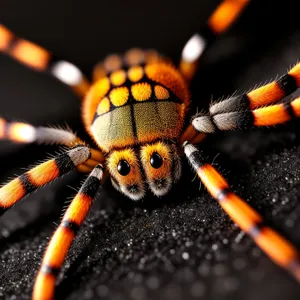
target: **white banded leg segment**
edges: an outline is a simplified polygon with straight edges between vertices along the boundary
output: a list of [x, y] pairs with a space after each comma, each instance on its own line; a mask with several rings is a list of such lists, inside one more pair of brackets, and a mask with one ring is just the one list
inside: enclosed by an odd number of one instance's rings
[[8, 122], [4, 119], [0, 117], [0, 139], [10, 140], [17, 143], [32, 143], [47, 144], [72, 145], [77, 139], [76, 135], [70, 131], [57, 128], [39, 127], [35, 127], [29, 124], [20, 122]]
[[245, 94], [241, 95], [233, 96], [231, 97], [218, 102], [213, 103], [209, 108], [209, 113], [212, 115], [229, 112], [238, 111], [248, 110], [250, 106], [249, 100], [247, 96]]
[[36, 141], [37, 135], [36, 128], [31, 125], [25, 123], [17, 122], [8, 123], [2, 120], [2, 123], [3, 129], [1, 130], [0, 139], [5, 139], [13, 141], [17, 143], [31, 143]]
[[198, 66], [198, 62], [200, 58], [208, 46], [214, 41], [215, 37], [214, 35], [208, 27], [204, 27], [200, 32], [193, 35], [188, 41], [184, 47], [182, 52], [180, 64], [179, 69], [182, 74], [189, 83], [194, 75], [196, 71]]
[[105, 158], [103, 154], [100, 150], [90, 148], [90, 152], [91, 154], [89, 159], [83, 163], [79, 165], [78, 164], [77, 170], [80, 172], [86, 173], [90, 173], [98, 164], [103, 164], [105, 160]]
[[283, 103], [276, 104], [263, 107], [252, 110], [226, 112], [213, 115], [207, 115], [197, 114], [193, 119], [192, 124], [198, 132], [212, 133], [218, 130], [224, 131], [238, 129], [247, 129], [254, 127], [270, 126], [282, 124], [300, 116], [300, 97]]
[[74, 86], [78, 84], [82, 81], [83, 77], [83, 75], [79, 68], [77, 67], [73, 64], [69, 62], [61, 60], [54, 63], [51, 67], [50, 71], [52, 74], [54, 76], [61, 81], [66, 84], [72, 86]]
[[192, 124], [195, 130], [199, 132], [208, 133], [213, 133], [216, 131], [216, 127], [212, 120], [212, 117], [208, 115], [200, 115], [198, 114], [193, 118], [192, 123]]
[[91, 156], [91, 151], [89, 147], [81, 145], [78, 145], [70, 150], [68, 153], [68, 154], [74, 165], [75, 166], [77, 166], [87, 161]]
[[227, 30], [233, 23], [241, 13], [243, 9], [250, 0], [223, 0], [209, 18], [207, 24], [197, 33], [192, 36], [187, 43], [184, 48], [182, 54], [180, 65], [180, 70], [181, 72], [188, 82], [192, 79], [197, 69], [199, 59], [207, 48], [213, 43], [217, 36], [221, 34]]
[[73, 91], [83, 98], [88, 90], [90, 85], [88, 81], [77, 66], [67, 61], [59, 59], [47, 50], [42, 47], [24, 39], [16, 36], [7, 28], [0, 23], [0, 52], [6, 53], [6, 54], [23, 64], [37, 71], [43, 71], [48, 72], [59, 80], [73, 89]]
[[236, 111], [241, 111], [251, 109], [251, 110], [268, 105], [273, 104], [279, 101], [285, 97], [296, 91], [300, 86], [300, 63], [298, 63], [287, 72], [287, 73], [276, 80], [252, 90], [250, 92], [230, 97], [212, 104], [209, 109], [209, 113], [212, 115]]
[[75, 65], [67, 61], [63, 60], [56, 60], [53, 57], [49, 66], [49, 71], [52, 75], [65, 84], [71, 87], [79, 96], [84, 97], [89, 89], [90, 85], [90, 84], [79, 68]]
[[188, 41], [184, 47], [182, 53], [182, 59], [183, 61], [191, 63], [197, 61], [200, 57], [204, 51], [207, 45], [207, 41], [202, 36], [198, 34], [194, 34]]
[[37, 127], [36, 130], [36, 142], [42, 144], [52, 144], [67, 145], [71, 145], [75, 143], [78, 138], [77, 137], [74, 133], [69, 130], [65, 130], [57, 128], [43, 127]]
[[212, 115], [206, 115], [198, 114], [192, 119], [192, 124], [196, 131], [206, 133], [214, 133], [217, 131], [222, 131], [240, 129], [246, 129], [251, 128], [254, 124], [254, 119], [252, 111], [237, 111], [235, 112], [231, 112], [219, 114], [211, 116]]

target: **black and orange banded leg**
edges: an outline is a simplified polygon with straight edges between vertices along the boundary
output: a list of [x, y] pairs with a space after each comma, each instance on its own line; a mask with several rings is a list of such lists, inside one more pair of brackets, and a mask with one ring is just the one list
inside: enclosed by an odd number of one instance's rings
[[47, 50], [31, 42], [16, 36], [7, 28], [4, 25], [0, 24], [0, 52], [4, 53], [23, 64], [38, 71], [46, 71], [65, 84], [72, 88], [73, 91], [81, 97], [84, 97], [89, 88], [90, 84], [89, 83], [77, 66], [67, 61], [59, 59], [54, 56]]
[[201, 181], [206, 187], [210, 194], [217, 200], [220, 205], [238, 226], [249, 235], [262, 250], [277, 264], [287, 270], [300, 282], [300, 268], [299, 253], [293, 245], [272, 229], [265, 225], [261, 216], [242, 199], [231, 191], [227, 182], [213, 166], [205, 162], [199, 151], [191, 144], [187, 142], [183, 145], [185, 154], [198, 175]]
[[297, 63], [294, 67], [289, 70], [286, 74], [282, 76], [278, 79], [260, 87], [251, 91], [247, 93], [231, 97], [226, 99], [219, 102], [214, 103], [210, 106], [209, 111], [210, 115], [220, 114], [223, 113], [241, 110], [245, 110], [249, 109], [252, 110], [259, 107], [268, 105], [277, 102], [287, 96], [294, 92], [296, 89], [300, 87], [300, 63]]
[[36, 189], [45, 185], [62, 175], [68, 172], [87, 161], [90, 157], [91, 153], [89, 148], [86, 146], [77, 146], [66, 152], [61, 154], [56, 157], [36, 166], [8, 183], [0, 188], [0, 216], [2, 214], [25, 196], [29, 194]]
[[54, 299], [56, 277], [64, 261], [68, 251], [76, 234], [84, 220], [91, 206], [93, 200], [100, 185], [100, 181], [103, 174], [103, 169], [101, 165], [97, 165], [86, 180], [76, 196], [75, 197], [68, 208], [59, 226], [52, 237], [43, 258], [42, 264], [37, 276], [34, 287], [33, 296], [33, 300], [50, 300]]
[[197, 69], [199, 59], [205, 50], [213, 43], [217, 36], [225, 32], [235, 22], [246, 6], [251, 0], [224, 0], [215, 10], [212, 14], [208, 20], [207, 24], [197, 33], [192, 36], [188, 41], [184, 47], [182, 52], [180, 65], [179, 66], [181, 72], [188, 82], [192, 79]]
[[276, 125], [283, 124], [289, 121], [294, 118], [300, 118], [300, 98], [296, 98], [296, 99], [279, 104], [271, 105], [253, 110], [227, 112], [218, 114], [211, 116], [196, 115], [193, 120], [192, 123], [196, 131], [203, 133], [212, 133], [218, 130], [224, 131], [228, 130], [239, 129], [247, 129], [253, 127], [259, 127]]
[[[0, 140], [8, 140], [17, 143], [24, 143], [51, 144], [64, 145], [69, 147], [73, 147], [77, 145], [82, 145], [84, 144], [72, 131], [58, 128], [44, 127], [35, 127], [31, 124], [19, 122], [9, 122], [2, 118], [0, 118]], [[77, 170], [81, 172], [89, 173], [97, 164], [104, 162], [104, 157], [103, 153], [99, 150], [90, 148], [91, 155], [89, 159], [83, 163], [77, 166]]]

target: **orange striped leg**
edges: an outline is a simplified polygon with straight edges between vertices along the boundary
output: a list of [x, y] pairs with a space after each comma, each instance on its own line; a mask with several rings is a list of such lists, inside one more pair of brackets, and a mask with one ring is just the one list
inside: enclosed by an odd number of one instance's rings
[[[70, 131], [57, 128], [39, 127], [35, 127], [27, 123], [15, 122], [8, 122], [4, 119], [0, 117], [0, 140], [8, 140], [12, 141], [16, 143], [29, 143], [48, 144], [52, 144], [65, 145], [71, 147], [78, 145], [83, 144], [83, 143], [75, 134]], [[94, 167], [98, 164], [104, 162], [104, 156], [100, 150], [94, 149], [90, 149], [91, 157], [85, 162], [77, 166], [78, 171], [87, 173], [91, 172]]]
[[180, 138], [180, 144], [183, 144], [184, 141], [187, 141], [193, 144], [197, 144], [201, 142], [205, 139], [206, 135], [205, 133], [199, 132], [195, 130], [192, 124], [189, 124], [182, 134]]
[[90, 156], [90, 150], [87, 146], [77, 146], [70, 150], [62, 154], [35, 167], [11, 181], [7, 184], [0, 188], [0, 215], [4, 213], [8, 209], [25, 196], [38, 188], [43, 186], [64, 174], [70, 171], [80, 164], [81, 164], [88, 160]]
[[103, 174], [103, 169], [101, 165], [97, 165], [86, 180], [66, 211], [62, 221], [53, 236], [44, 255], [43, 261], [35, 282], [33, 294], [33, 300], [50, 300], [54, 299], [56, 277], [63, 263], [77, 231], [78, 231], [86, 216], [89, 210], [93, 200], [100, 185], [100, 181]]
[[251, 110], [243, 111], [237, 111], [218, 114], [210, 117], [201, 115], [193, 119], [192, 123], [195, 129], [200, 132], [211, 133], [217, 130], [222, 130], [245, 129], [250, 128], [254, 126], [258, 127], [275, 125], [282, 124], [287, 122], [293, 118], [300, 117], [300, 97], [293, 100], [285, 103], [272, 105], [256, 109], [252, 111]]
[[206, 163], [197, 149], [193, 145], [186, 142], [184, 145], [184, 151], [190, 163], [197, 173], [200, 179], [206, 187], [211, 195], [216, 199], [221, 206], [237, 225], [251, 237], [255, 242], [275, 263], [289, 271], [299, 282], [300, 280], [300, 269], [299, 252], [285, 239], [276, 232], [267, 226], [263, 224], [263, 220], [261, 216], [243, 200], [232, 192], [230, 191], [228, 183], [226, 181], [214, 167]]
[[0, 24], [0, 53], [2, 52], [10, 56], [25, 65], [38, 71], [46, 71], [59, 80], [72, 88], [74, 92], [78, 94], [80, 97], [84, 97], [89, 88], [90, 84], [79, 69], [79, 68], [67, 61], [57, 59], [47, 50], [31, 42], [16, 36], [7, 28], [4, 25]]
[[210, 17], [205, 27], [197, 33], [192, 36], [188, 41], [184, 47], [182, 52], [180, 65], [179, 67], [181, 72], [188, 81], [192, 79], [197, 69], [199, 59], [208, 46], [213, 43], [216, 37], [217, 36], [225, 32], [234, 22], [239, 16], [250, 1], [251, 0], [224, 0], [216, 9]]
[[90, 173], [98, 164], [103, 164], [105, 160], [105, 158], [103, 154], [100, 150], [96, 149], [90, 148], [90, 152], [91, 154], [89, 159], [83, 163], [77, 166], [77, 170], [80, 172], [86, 173]]
[[259, 107], [271, 104], [277, 102], [288, 95], [294, 92], [298, 88], [300, 87], [300, 63], [297, 63], [294, 67], [290, 69], [287, 73], [278, 79], [268, 84], [262, 86], [247, 93], [231, 97], [227, 99], [215, 103], [210, 106], [209, 111], [211, 115], [234, 111], [251, 109], [252, 110]]

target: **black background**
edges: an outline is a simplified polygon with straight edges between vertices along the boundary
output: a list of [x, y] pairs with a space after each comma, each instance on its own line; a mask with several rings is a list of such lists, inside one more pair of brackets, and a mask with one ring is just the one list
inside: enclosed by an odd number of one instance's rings
[[[87, 220], [80, 231], [58, 279], [57, 299], [248, 299], [299, 299], [300, 288], [287, 273], [276, 266], [235, 226], [207, 193], [194, 178], [194, 174], [185, 166], [182, 180], [165, 199], [150, 198], [137, 204], [121, 196], [109, 186], [101, 190]], [[53, 52], [74, 62], [89, 74], [94, 64], [111, 52], [121, 52], [134, 46], [155, 48], [178, 61], [183, 44], [205, 21], [219, 1], [71, 1], [23, 1], [12, 0], [0, 2], [0, 20], [17, 34], [40, 44]], [[206, 107], [211, 100], [231, 94], [237, 90], [242, 92], [284, 73], [300, 57], [300, 43], [299, 4], [295, 1], [262, 1], [254, 0], [235, 26], [217, 41], [202, 59], [201, 66], [192, 86], [192, 100], [198, 107]], [[295, 121], [277, 128], [254, 130], [246, 133], [232, 132], [213, 136], [201, 145], [210, 161], [214, 161], [232, 185], [233, 189], [261, 213], [270, 224], [300, 248], [300, 188], [299, 169], [300, 157], [299, 122]], [[61, 212], [84, 177], [73, 173], [39, 191], [19, 203], [0, 220], [0, 299], [29, 299], [35, 275], [48, 240], [60, 219]], [[67, 124], [82, 134], [79, 102], [67, 88], [49, 76], [29, 70], [4, 56], [0, 56], [0, 113], [7, 119], [25, 120], [34, 124]], [[1, 183], [26, 167], [57, 151], [56, 147], [15, 145], [5, 142], [0, 142]]]

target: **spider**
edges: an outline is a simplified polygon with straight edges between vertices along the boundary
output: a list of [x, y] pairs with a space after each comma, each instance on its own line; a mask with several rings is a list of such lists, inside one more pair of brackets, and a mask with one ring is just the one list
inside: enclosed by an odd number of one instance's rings
[[285, 104], [274, 104], [300, 86], [300, 64], [295, 65], [288, 73], [277, 80], [246, 94], [231, 97], [212, 105], [207, 114], [198, 113], [194, 116], [191, 124], [184, 128], [184, 118], [190, 103], [188, 85], [195, 73], [200, 56], [217, 35], [225, 31], [240, 13], [248, 1], [235, 1], [225, 0], [216, 10], [210, 18], [207, 26], [191, 38], [183, 49], [181, 63], [178, 71], [170, 64], [169, 60], [155, 51], [134, 49], [126, 52], [124, 56], [114, 55], [107, 57], [102, 64], [98, 64], [94, 71], [95, 82], [90, 88], [89, 83], [77, 67], [67, 61], [57, 60], [49, 52], [38, 46], [18, 38], [7, 27], [1, 26], [0, 37], [0, 49], [26, 65], [41, 71], [47, 70], [54, 76], [68, 85], [83, 98], [83, 116], [85, 127], [96, 143], [97, 147], [93, 148], [85, 144], [73, 132], [53, 128], [37, 127], [19, 122], [11, 122], [1, 119], [1, 138], [23, 143], [48, 142], [66, 145], [70, 150], [32, 169], [1, 188], [0, 193], [0, 203], [3, 212], [33, 190], [44, 185], [74, 168], [90, 174], [66, 212], [64, 217], [49, 245], [35, 284], [33, 299], [52, 299], [54, 295], [55, 278], [77, 231], [84, 219], [102, 179], [104, 167], [108, 169], [114, 187], [133, 200], [139, 200], [146, 194], [146, 187], [157, 196], [164, 196], [179, 178], [181, 166], [180, 160], [181, 148], [203, 183], [212, 195], [239, 226], [252, 237], [259, 246], [277, 263], [288, 270], [299, 280], [299, 266], [297, 250], [283, 238], [263, 223], [261, 217], [240, 198], [231, 192], [227, 183], [214, 167], [206, 162], [194, 145], [202, 141], [205, 135], [218, 131], [255, 126], [267, 126], [284, 123], [300, 114], [299, 98]]

